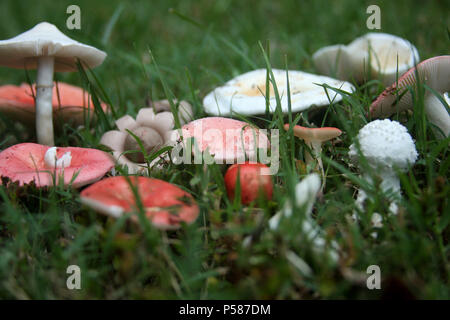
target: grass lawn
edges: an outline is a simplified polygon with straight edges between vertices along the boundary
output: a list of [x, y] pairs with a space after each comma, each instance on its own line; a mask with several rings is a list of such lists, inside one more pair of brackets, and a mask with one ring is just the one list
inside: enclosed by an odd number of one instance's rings
[[[18, 299], [367, 299], [394, 297], [412, 297], [424, 299], [450, 299], [450, 233], [448, 140], [437, 140], [422, 113], [394, 115], [392, 119], [401, 120], [415, 140], [419, 158], [413, 168], [400, 176], [403, 196], [398, 216], [387, 216], [386, 196], [379, 191], [358, 224], [349, 218], [355, 208], [359, 170], [350, 164], [348, 150], [360, 128], [370, 121], [366, 116], [370, 104], [385, 87], [373, 80], [319, 114], [303, 113], [297, 124], [338, 127], [344, 132], [337, 144], [327, 143], [323, 149], [327, 185], [315, 203], [313, 216], [329, 240], [339, 244], [339, 259], [336, 264], [314, 251], [312, 243], [299, 230], [304, 217], [304, 211], [299, 209], [275, 231], [269, 230], [268, 221], [288, 200], [293, 201], [295, 184], [307, 175], [294, 159], [303, 159], [306, 145], [290, 133], [280, 130], [280, 169], [274, 177], [274, 198], [258, 208], [228, 201], [223, 178], [226, 166], [212, 165], [205, 170], [202, 165], [169, 165], [162, 171], [152, 171], [151, 176], [173, 183], [190, 192], [199, 204], [201, 214], [195, 223], [175, 231], [160, 231], [148, 225], [137, 226], [124, 219], [108, 219], [81, 205], [78, 190], [59, 187], [47, 189], [0, 187], [0, 298]], [[194, 106], [195, 118], [203, 118], [202, 99], [211, 90], [237, 75], [254, 69], [267, 67], [262, 48], [269, 54], [271, 67], [316, 73], [311, 56], [318, 49], [327, 45], [346, 43], [370, 31], [366, 26], [368, 4], [378, 4], [381, 9], [381, 31], [409, 39], [418, 49], [421, 60], [450, 53], [450, 2], [445, 0], [425, 1], [227, 1], [77, 1], [81, 11], [81, 30], [68, 30], [66, 9], [73, 1], [32, 1], [2, 0], [0, 7], [0, 39], [10, 38], [45, 20], [52, 23], [70, 37], [108, 52], [107, 60], [86, 79], [79, 73], [55, 73], [55, 79], [85, 87], [90, 82], [101, 100], [110, 100], [118, 118], [126, 114], [133, 116], [150, 100], [166, 99], [165, 83], [172, 97], [189, 101]], [[104, 132], [113, 128], [115, 119], [110, 115], [93, 128], [74, 129], [66, 125], [56, 137], [56, 145], [100, 148], [99, 141]], [[35, 142], [35, 136], [27, 134], [24, 127], [0, 119], [0, 150], [21, 142]], [[24, 71], [0, 67], [0, 85], [25, 83], [27, 75]], [[82, 269], [82, 290], [68, 290], [66, 268], [74, 263]], [[366, 286], [366, 268], [376, 264], [381, 268], [382, 290], [369, 290]], [[247, 119], [267, 129], [279, 128], [285, 120], [276, 115]], [[375, 239], [369, 218], [374, 211], [380, 213], [386, 220]], [[37, 72], [33, 70], [27, 74], [34, 81]], [[249, 245], [243, 245], [249, 235], [253, 240]], [[423, 108], [423, 101], [419, 101], [417, 108]]]

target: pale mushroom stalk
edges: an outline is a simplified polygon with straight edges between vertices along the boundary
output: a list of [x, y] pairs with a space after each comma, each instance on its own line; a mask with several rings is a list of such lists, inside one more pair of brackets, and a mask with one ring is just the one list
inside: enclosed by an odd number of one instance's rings
[[54, 62], [54, 57], [48, 56], [43, 56], [38, 58], [37, 69], [36, 94], [36, 125], [37, 141], [41, 144], [52, 146], [54, 145], [54, 143], [52, 113], [52, 98], [53, 84]]

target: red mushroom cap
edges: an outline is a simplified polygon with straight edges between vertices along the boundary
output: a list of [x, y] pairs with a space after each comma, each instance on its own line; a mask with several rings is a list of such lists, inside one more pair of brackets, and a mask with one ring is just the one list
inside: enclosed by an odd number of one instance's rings
[[260, 194], [264, 195], [269, 201], [272, 197], [273, 191], [273, 186], [270, 174], [270, 169], [265, 165], [261, 163], [247, 162], [243, 164], [235, 164], [229, 167], [224, 177], [227, 194], [230, 199], [234, 199], [237, 179], [239, 170], [241, 197], [241, 204], [248, 204], [257, 199]]
[[[83, 113], [85, 109], [90, 109], [91, 117], [95, 116], [94, 111], [94, 105], [90, 96], [86, 91], [79, 87], [62, 82], [58, 82], [53, 85], [52, 101], [53, 109], [55, 118], [67, 122], [71, 121], [78, 125], [84, 123], [84, 115]], [[7, 85], [0, 87], [0, 112], [4, 113], [16, 120], [29, 124], [34, 124], [35, 118], [35, 104], [33, 94], [37, 91], [34, 84], [31, 89], [29, 84], [23, 83], [21, 86]], [[107, 105], [101, 102], [101, 107], [105, 112], [107, 109]]]
[[114, 162], [108, 154], [100, 150], [74, 147], [57, 147], [57, 158], [59, 158], [67, 152], [71, 152], [72, 158], [70, 166], [62, 168], [50, 168], [45, 165], [44, 158], [49, 146], [31, 143], [22, 143], [10, 147], [0, 152], [0, 176], [9, 178], [12, 181], [18, 181], [20, 186], [33, 182], [39, 187], [52, 186], [55, 177], [58, 184], [59, 178], [64, 174], [64, 185], [68, 185], [71, 181], [74, 175], [78, 173], [71, 186], [80, 187], [95, 182], [105, 175], [110, 169], [114, 167]]
[[[193, 198], [189, 193], [170, 183], [154, 178], [130, 176], [131, 183], [138, 189], [139, 196], [147, 217], [151, 220], [152, 224], [161, 229], [173, 229], [179, 227], [182, 222], [191, 223], [195, 221], [199, 213], [199, 208]], [[137, 210], [136, 205], [136, 200], [128, 182], [124, 176], [117, 176], [104, 179], [88, 187], [81, 192], [81, 199], [83, 203], [91, 207], [104, 214], [117, 216], [130, 211]]]
[[204, 151], [208, 148], [210, 154], [218, 161], [234, 162], [239, 159], [243, 159], [244, 155], [251, 156], [257, 152], [257, 148], [262, 148], [267, 149], [270, 145], [267, 136], [257, 128], [252, 127], [248, 123], [228, 118], [218, 117], [207, 117], [190, 122], [182, 127], [182, 132], [185, 140], [193, 136], [199, 145], [200, 151]]

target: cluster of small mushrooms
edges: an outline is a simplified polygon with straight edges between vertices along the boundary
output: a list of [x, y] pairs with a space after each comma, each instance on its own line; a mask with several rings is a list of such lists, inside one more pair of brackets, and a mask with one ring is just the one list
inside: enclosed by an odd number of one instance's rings
[[[268, 201], [272, 198], [273, 184], [266, 165], [253, 161], [258, 150], [270, 148], [269, 138], [266, 132], [249, 123], [229, 118], [234, 115], [260, 115], [269, 112], [296, 113], [325, 107], [343, 100], [346, 94], [356, 89], [349, 81], [359, 85], [368, 80], [369, 75], [389, 87], [370, 105], [369, 118], [384, 118], [407, 109], [415, 111], [417, 104], [415, 89], [420, 82], [432, 89], [425, 92], [425, 112], [439, 138], [447, 138], [450, 132], [450, 117], [444, 104], [449, 102], [447, 93], [450, 89], [450, 56], [439, 56], [420, 62], [418, 51], [410, 42], [392, 35], [381, 33], [370, 33], [355, 40], [348, 45], [335, 45], [323, 48], [314, 53], [313, 61], [321, 76], [296, 70], [272, 70], [273, 78], [267, 82], [267, 69], [259, 69], [245, 73], [227, 82], [206, 95], [203, 101], [203, 109], [210, 117], [195, 119], [191, 105], [185, 101], [155, 101], [149, 106], [138, 110], [137, 117], [125, 115], [115, 121], [117, 129], [104, 133], [99, 143], [109, 148], [110, 153], [94, 149], [54, 146], [53, 125], [55, 118], [81, 126], [86, 119], [86, 113], [94, 117], [92, 98], [83, 89], [59, 82], [53, 83], [53, 72], [77, 71], [78, 60], [84, 67], [93, 68], [101, 64], [106, 57], [106, 53], [68, 38], [53, 25], [43, 22], [16, 37], [0, 42], [0, 64], [12, 68], [37, 69], [36, 85], [0, 86], [0, 111], [3, 115], [36, 127], [37, 143], [23, 143], [12, 146], [0, 152], [0, 176], [22, 185], [32, 183], [39, 187], [46, 187], [58, 184], [80, 188], [87, 185], [80, 193], [82, 203], [111, 217], [117, 217], [137, 210], [136, 188], [147, 218], [158, 228], [170, 229], [194, 222], [199, 214], [199, 209], [192, 195], [173, 184], [146, 176], [150, 167], [160, 171], [169, 160], [195, 164], [199, 154], [203, 163], [233, 164], [224, 175], [229, 200], [234, 201], [237, 195], [244, 205], [255, 205], [256, 201]], [[372, 185], [381, 178], [381, 188], [391, 199], [390, 212], [397, 213], [401, 193], [397, 172], [405, 171], [414, 164], [418, 156], [413, 140], [404, 126], [398, 122], [386, 119], [371, 121], [360, 130], [349, 150], [350, 159], [357, 164], [365, 181]], [[301, 232], [323, 253], [326, 242], [321, 230], [311, 215], [316, 197], [324, 190], [326, 178], [321, 158], [323, 144], [340, 136], [343, 131], [330, 127], [310, 127], [286, 124], [283, 128], [304, 141], [307, 175], [296, 187], [296, 204], [288, 203], [269, 222], [270, 229], [276, 230], [283, 219], [289, 219], [296, 207], [306, 214]], [[371, 199], [370, 191], [360, 189], [355, 204], [357, 215], [363, 214], [365, 203]], [[169, 145], [168, 150], [183, 150], [177, 157], [167, 151], [148, 162], [148, 156]], [[113, 176], [117, 167], [127, 170], [128, 174], [104, 178], [109, 171]], [[336, 261], [337, 244], [333, 242], [329, 254]], [[372, 217], [375, 226], [381, 226], [380, 215]], [[364, 174], [368, 165], [377, 176]], [[102, 103], [103, 112], [109, 112], [110, 107]], [[177, 121], [182, 128], [176, 128]]]

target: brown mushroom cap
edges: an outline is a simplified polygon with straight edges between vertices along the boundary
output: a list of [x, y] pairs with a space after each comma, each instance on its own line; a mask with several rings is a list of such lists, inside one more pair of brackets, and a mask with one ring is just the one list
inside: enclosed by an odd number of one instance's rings
[[[182, 222], [189, 224], [194, 222], [198, 216], [199, 212], [199, 208], [194, 199], [189, 193], [170, 183], [157, 179], [145, 177], [135, 177], [131, 176], [130, 180], [133, 186], [137, 188], [139, 196], [147, 217], [155, 227], [162, 229], [172, 229], [180, 227]], [[104, 179], [83, 190], [80, 195], [83, 203], [93, 208], [101, 213], [117, 217], [123, 214], [137, 210], [136, 199], [128, 182], [124, 176], [117, 176]]]

